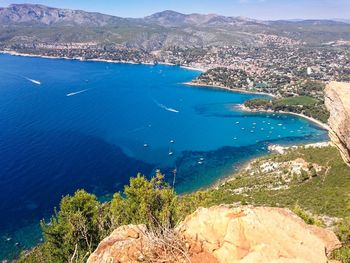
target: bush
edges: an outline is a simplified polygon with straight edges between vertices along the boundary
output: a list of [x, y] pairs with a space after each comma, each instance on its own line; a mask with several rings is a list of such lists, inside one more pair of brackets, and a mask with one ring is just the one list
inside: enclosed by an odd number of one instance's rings
[[155, 177], [149, 180], [140, 174], [135, 178], [130, 178], [130, 184], [126, 186], [123, 193], [116, 193], [111, 202], [103, 203], [98, 202], [96, 196], [89, 194], [83, 190], [79, 190], [72, 196], [64, 196], [60, 203], [60, 210], [53, 215], [49, 222], [42, 221], [41, 225], [44, 236], [44, 243], [31, 251], [23, 254], [18, 261], [21, 262], [85, 262], [89, 256], [96, 248], [101, 240], [112, 232], [116, 227], [126, 224], [145, 224], [153, 231], [167, 227], [172, 227], [176, 224], [175, 209], [176, 195], [172, 188], [167, 185], [164, 181], [164, 176], [157, 170]]
[[41, 222], [41, 226], [44, 234], [45, 241], [45, 245], [49, 249], [52, 262], [68, 262], [72, 261], [77, 262], [84, 262], [92, 251], [96, 248], [100, 240], [99, 223], [99, 212], [101, 205], [95, 196], [87, 193], [83, 190], [79, 190], [72, 196], [66, 196], [61, 200], [60, 207], [60, 211], [55, 213], [48, 223], [44, 221]]
[[130, 185], [125, 187], [123, 196], [119, 193], [115, 194], [111, 203], [110, 211], [112, 226], [115, 227], [126, 224], [145, 224], [150, 227], [155, 227], [158, 225], [174, 225], [176, 220], [175, 215], [175, 207], [176, 195], [173, 189], [169, 185], [164, 182], [164, 176], [157, 170], [156, 176], [149, 181], [143, 176], [139, 174], [136, 178], [130, 178]]
[[341, 242], [342, 242], [345, 244], [346, 244], [350, 245], [350, 217], [348, 217], [344, 219], [337, 224], [337, 234]]
[[305, 223], [312, 225], [321, 226], [323, 225], [321, 221], [315, 218], [309, 213], [302, 209], [299, 205], [295, 205], [292, 211], [302, 219], [303, 219]]
[[347, 217], [341, 221], [337, 224], [337, 229], [336, 233], [343, 245], [341, 248], [333, 252], [332, 257], [332, 258], [340, 261], [344, 263], [350, 263], [350, 217]]
[[350, 246], [344, 246], [336, 250], [332, 253], [332, 257], [331, 258], [339, 261], [343, 263], [350, 263]]

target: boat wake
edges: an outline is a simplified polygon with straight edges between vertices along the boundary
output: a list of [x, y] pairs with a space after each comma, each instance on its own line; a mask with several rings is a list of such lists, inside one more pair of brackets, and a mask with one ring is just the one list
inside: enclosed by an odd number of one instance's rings
[[31, 82], [37, 85], [41, 85], [41, 82], [37, 80], [31, 79], [26, 77], [24, 78]]
[[157, 106], [167, 111], [175, 113], [179, 113], [181, 111], [176, 110], [176, 109], [168, 107], [163, 104], [159, 103], [155, 100], [153, 100]]
[[83, 93], [89, 90], [90, 89], [83, 89], [85, 90], [81, 90], [79, 91], [66, 94], [67, 97], [74, 96], [78, 94]]

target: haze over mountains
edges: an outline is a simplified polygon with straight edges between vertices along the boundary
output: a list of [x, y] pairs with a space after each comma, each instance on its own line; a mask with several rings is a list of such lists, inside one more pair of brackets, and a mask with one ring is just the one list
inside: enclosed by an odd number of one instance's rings
[[15, 4], [0, 9], [0, 44], [4, 45], [26, 43], [57, 43], [76, 42], [80, 43], [91, 42], [102, 44], [119, 44], [131, 47], [139, 47], [152, 50], [170, 46], [244, 45], [256, 45], [257, 41], [257, 35], [265, 35], [283, 37], [312, 44], [341, 40], [350, 40], [350, 25], [341, 21], [325, 20], [269, 21], [263, 21], [241, 17], [227, 17], [214, 14], [203, 15], [199, 14], [183, 14], [169, 10], [161, 12], [142, 18], [124, 18], [92, 12], [54, 8], [41, 5], [23, 4]]

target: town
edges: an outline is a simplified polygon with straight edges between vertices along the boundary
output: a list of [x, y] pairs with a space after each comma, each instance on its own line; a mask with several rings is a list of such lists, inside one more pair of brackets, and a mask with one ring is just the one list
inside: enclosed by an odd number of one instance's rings
[[149, 50], [114, 44], [106, 45], [91, 43], [44, 44], [44, 43], [28, 45], [24, 44], [0, 47], [1, 50], [41, 56], [72, 58], [84, 60], [103, 60], [128, 63], [141, 63], [152, 64], [163, 63], [201, 69], [205, 72], [198, 78], [193, 80], [193, 84], [214, 86], [268, 93], [280, 97], [285, 97], [301, 95], [309, 95], [322, 101], [324, 83], [334, 80], [339, 81], [350, 81], [350, 49], [346, 46], [339, 46], [325, 45], [317, 47], [296, 43], [290, 43], [284, 44], [282, 39], [280, 44], [267, 42], [264, 46], [259, 47], [253, 46], [219, 46], [197, 47], [170, 47], [160, 50]]

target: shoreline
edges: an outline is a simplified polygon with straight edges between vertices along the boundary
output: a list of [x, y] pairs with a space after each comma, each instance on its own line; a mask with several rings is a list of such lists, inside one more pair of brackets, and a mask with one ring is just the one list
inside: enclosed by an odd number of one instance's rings
[[[53, 59], [76, 60], [84, 62], [98, 62], [119, 64], [146, 65], [154, 66], [158, 64], [161, 65], [172, 66], [176, 66], [184, 69], [202, 72], [205, 72], [205, 69], [173, 64], [169, 63], [154, 63], [144, 62], [140, 63], [129, 61], [118, 61], [102, 59], [85, 59], [81, 57], [76, 57], [72, 58], [66, 57], [46, 56], [30, 54], [19, 53], [10, 51], [0, 51], [0, 54], [6, 54], [14, 56], [29, 57], [38, 58]], [[249, 159], [237, 165], [232, 171], [221, 177], [216, 179], [213, 183], [203, 188], [203, 190], [207, 190], [218, 187], [232, 180], [234, 180], [237, 175], [251, 163], [260, 158], [267, 156], [272, 153], [269, 151], [260, 156]], [[305, 119], [325, 129], [325, 130], [329, 130], [329, 126], [317, 120], [302, 114], [287, 112], [260, 111], [258, 110], [256, 111], [249, 109], [242, 104], [235, 105], [239, 110], [248, 112], [265, 113], [277, 113], [295, 115]], [[203, 87], [219, 89], [237, 93], [261, 95], [272, 97], [277, 97], [271, 94], [260, 92], [248, 91], [240, 89], [232, 89], [227, 87], [211, 85], [208, 85], [190, 82], [182, 83], [182, 84], [195, 87]], [[200, 188], [195, 190], [190, 192], [190, 193], [202, 190]]]
[[244, 112], [257, 113], [268, 113], [283, 114], [287, 114], [297, 116], [305, 119], [328, 131], [330, 131], [330, 127], [326, 124], [318, 120], [300, 113], [289, 112], [283, 111], [262, 110], [253, 110], [248, 108], [242, 104], [237, 104], [233, 106], [236, 109]]
[[306, 149], [311, 148], [320, 148], [324, 147], [335, 146], [333, 142], [331, 140], [327, 140], [329, 141], [311, 143], [296, 145], [284, 146], [281, 144], [271, 144], [272, 148], [276, 148], [275, 149], [271, 149], [269, 148], [267, 153], [257, 157], [252, 158], [237, 165], [232, 171], [232, 172], [227, 175], [223, 177], [218, 179], [210, 185], [209, 186], [204, 188], [204, 190], [216, 189], [221, 186], [226, 184], [226, 183], [236, 179], [236, 177], [240, 172], [245, 170], [252, 163], [263, 158], [272, 154], [276, 154], [281, 155], [285, 154], [285, 152], [279, 152], [277, 148], [281, 148], [284, 151], [292, 150], [294, 149], [295, 150], [301, 147], [305, 147]]
[[[97, 62], [112, 63], [117, 64], [150, 65], [154, 66], [158, 64], [160, 65], [173, 66], [177, 66], [184, 69], [203, 72], [207, 69], [194, 67], [183, 65], [177, 65], [172, 63], [162, 62], [155, 63], [149, 62], [139, 62], [141, 63], [130, 61], [120, 61], [104, 59], [85, 59], [82, 57], [72, 57], [74, 58], [66, 57], [48, 56], [25, 53], [21, 53], [13, 51], [0, 50], [0, 54], [6, 54], [16, 56], [29, 57], [40, 58], [53, 59], [76, 60], [84, 62]], [[290, 112], [279, 111], [279, 112], [259, 110], [253, 110], [246, 107], [242, 104], [237, 104], [232, 106], [241, 111], [254, 113], [272, 113], [287, 114], [297, 116], [307, 120], [328, 131], [331, 131], [328, 125], [317, 120], [311, 117], [301, 114]], [[249, 91], [241, 89], [235, 88], [229, 88], [224, 86], [195, 83], [191, 81], [182, 83], [184, 85], [195, 87], [202, 87], [218, 89], [227, 91], [231, 92], [247, 94], [260, 95], [268, 96], [272, 98], [276, 97], [275, 95], [267, 93], [255, 91]], [[235, 174], [246, 166], [253, 161], [261, 157], [257, 157], [248, 160], [240, 164], [228, 175], [218, 179], [212, 184], [204, 189], [215, 188], [233, 178]], [[262, 156], [267, 156], [270, 152], [268, 152]]]
[[267, 93], [255, 91], [249, 91], [241, 89], [235, 88], [229, 88], [224, 86], [205, 84], [195, 83], [191, 81], [189, 82], [187, 82], [181, 83], [188, 86], [199, 87], [203, 87], [219, 89], [228, 91], [232, 92], [248, 94], [262, 95], [267, 96], [274, 98], [276, 97], [275, 95]]
[[196, 71], [202, 72], [206, 72], [207, 70], [208, 69], [200, 68], [199, 68], [191, 66], [180, 65], [180, 67], [186, 69]]
[[39, 55], [37, 54], [23, 53], [12, 51], [0, 50], [0, 54], [5, 54], [14, 56], [27, 57], [39, 58], [52, 59], [74, 60], [85, 62], [101, 62], [108, 63], [121, 64], [142, 65], [147, 65], [154, 66], [158, 65], [173, 66], [177, 66], [184, 69], [189, 70], [203, 72], [207, 71], [205, 70], [207, 69], [183, 65], [177, 65], [172, 63], [162, 62], [152, 63], [154, 62], [139, 62], [129, 61], [119, 60], [121, 61], [115, 60], [101, 59], [97, 58], [91, 59], [86, 59], [82, 57], [64, 57]]

